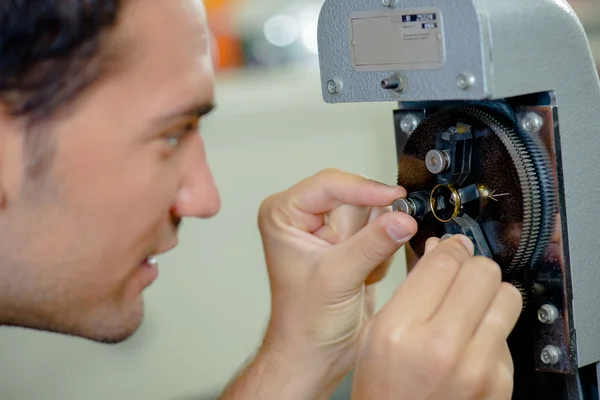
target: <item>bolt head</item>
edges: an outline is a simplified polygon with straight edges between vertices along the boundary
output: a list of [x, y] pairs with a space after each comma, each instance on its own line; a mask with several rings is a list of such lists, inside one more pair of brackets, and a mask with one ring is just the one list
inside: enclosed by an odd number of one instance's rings
[[547, 365], [553, 365], [557, 363], [559, 361], [560, 357], [560, 350], [556, 346], [548, 345], [542, 350], [540, 357], [542, 362]]
[[410, 114], [403, 117], [400, 123], [400, 127], [403, 133], [411, 133], [415, 130], [418, 125], [418, 121], [416, 117]]
[[538, 320], [545, 324], [550, 324], [554, 323], [557, 319], [559, 315], [558, 311], [555, 306], [548, 304], [544, 304], [538, 311]]
[[475, 83], [475, 78], [473, 75], [466, 73], [462, 73], [457, 77], [456, 82], [458, 87], [462, 90], [467, 90], [471, 88]]
[[384, 7], [390, 7], [392, 5], [393, 1], [394, 0], [382, 0], [382, 3]]
[[329, 80], [327, 83], [327, 89], [330, 94], [335, 94], [339, 93], [340, 88], [338, 87], [340, 86], [337, 82], [333, 80]]
[[535, 113], [531, 112], [526, 114], [523, 118], [521, 122], [522, 129], [526, 132], [531, 133], [537, 133], [542, 127], [544, 122], [542, 117]]

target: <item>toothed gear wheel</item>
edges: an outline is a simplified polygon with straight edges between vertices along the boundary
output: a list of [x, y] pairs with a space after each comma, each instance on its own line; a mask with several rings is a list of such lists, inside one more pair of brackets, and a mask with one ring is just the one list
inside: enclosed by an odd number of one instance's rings
[[522, 299], [522, 310], [526, 309], [528, 305], [528, 295], [523, 284], [520, 282], [516, 281], [512, 281], [511, 284], [521, 293]]
[[[490, 192], [508, 194], [500, 199], [491, 199], [475, 219], [478, 224], [495, 259], [503, 268], [506, 275], [517, 274], [525, 268], [533, 266], [539, 260], [550, 240], [554, 227], [556, 207], [550, 160], [537, 136], [522, 132], [518, 127], [517, 120], [509, 106], [491, 107], [469, 105], [462, 107], [443, 109], [428, 116], [409, 137], [399, 161], [398, 184], [405, 187], [409, 193], [426, 190], [430, 191], [441, 182], [439, 176], [428, 171], [425, 162], [425, 157], [428, 151], [436, 147], [436, 135], [460, 124], [469, 127], [473, 136], [469, 178], [459, 186], [464, 187], [469, 184], [486, 187]], [[423, 254], [425, 240], [432, 236], [441, 237], [445, 232], [444, 223], [431, 217], [419, 222], [419, 231], [410, 244], [419, 256]]]

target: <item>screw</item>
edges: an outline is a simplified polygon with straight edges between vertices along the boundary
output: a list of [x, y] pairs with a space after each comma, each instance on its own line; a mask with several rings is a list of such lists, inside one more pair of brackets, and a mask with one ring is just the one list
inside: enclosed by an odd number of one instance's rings
[[560, 357], [560, 350], [556, 346], [548, 345], [542, 350], [541, 355], [540, 357], [542, 362], [547, 365], [553, 365], [557, 363], [559, 361]]
[[393, 1], [394, 0], [382, 0], [382, 3], [384, 7], [390, 7], [392, 5]]
[[544, 304], [538, 311], [538, 320], [545, 324], [552, 324], [555, 322], [559, 315], [557, 308], [549, 304]]
[[465, 91], [471, 88], [475, 83], [475, 77], [472, 75], [467, 73], [463, 73], [458, 76], [456, 81], [457, 85], [461, 90], [465, 90]]
[[416, 128], [417, 127], [419, 122], [416, 117], [410, 114], [404, 116], [400, 122], [400, 129], [405, 133], [409, 134], [413, 132]]
[[327, 89], [330, 94], [338, 94], [341, 90], [341, 83], [339, 83], [334, 80], [329, 80], [327, 83]]
[[542, 127], [544, 123], [543, 118], [539, 115], [533, 112], [528, 112], [523, 118], [521, 122], [521, 126], [524, 131], [530, 133], [535, 133], [539, 132]]

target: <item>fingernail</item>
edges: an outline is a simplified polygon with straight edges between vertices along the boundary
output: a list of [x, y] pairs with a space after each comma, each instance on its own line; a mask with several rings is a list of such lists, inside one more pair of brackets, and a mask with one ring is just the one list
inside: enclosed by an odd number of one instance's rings
[[443, 235], [440, 239], [440, 241], [443, 241], [448, 239], [454, 236], [452, 235], [454, 234], [447, 234]]
[[474, 245], [472, 241], [467, 237], [461, 234], [460, 239], [463, 244], [469, 251], [472, 255], [474, 252]]
[[393, 220], [389, 221], [386, 227], [386, 230], [388, 234], [394, 241], [398, 242], [402, 242], [411, 236], [411, 232], [397, 220], [393, 219]]

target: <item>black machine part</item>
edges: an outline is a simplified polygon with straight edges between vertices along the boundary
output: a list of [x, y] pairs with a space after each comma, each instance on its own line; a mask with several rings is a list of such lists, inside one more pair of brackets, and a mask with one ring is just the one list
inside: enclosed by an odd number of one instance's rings
[[[515, 364], [515, 399], [530, 399], [534, 390], [547, 390], [550, 398], [564, 388], [558, 382], [576, 381], [577, 362], [574, 350], [575, 336], [572, 326], [568, 265], [564, 263], [565, 239], [561, 234], [565, 220], [559, 217], [558, 205], [560, 169], [557, 107], [523, 104], [531, 99], [512, 99], [511, 106], [506, 102], [479, 102], [448, 105], [432, 104], [425, 108], [395, 110], [396, 142], [398, 154], [398, 184], [406, 188], [409, 196], [394, 203], [394, 209], [412, 214], [419, 223], [419, 230], [410, 243], [411, 250], [421, 258], [427, 238], [461, 233], [473, 239], [477, 254], [492, 258], [502, 267], [504, 280], [510, 282], [520, 290], [524, 297], [524, 311], [509, 341]], [[523, 128], [526, 115], [536, 113], [545, 122], [541, 130], [532, 132]], [[558, 311], [556, 320], [552, 323], [541, 322], [540, 312], [547, 309]], [[559, 349], [561, 355], [558, 362], [544, 362], [547, 348]], [[409, 131], [403, 128], [402, 121], [415, 119], [418, 123]]]
[[552, 177], [549, 158], [534, 136], [522, 133], [509, 117], [497, 110], [481, 107], [466, 106], [439, 110], [428, 117], [410, 135], [399, 161], [398, 184], [406, 188], [410, 195], [396, 204], [397, 209], [413, 215], [420, 223], [419, 231], [410, 244], [419, 257], [423, 254], [425, 241], [432, 236], [440, 237], [446, 234], [462, 233], [474, 240], [477, 254], [491, 257], [500, 264], [507, 277], [520, 279], [524, 270], [534, 267], [545, 249], [554, 230], [554, 220], [556, 212], [555, 183]]

